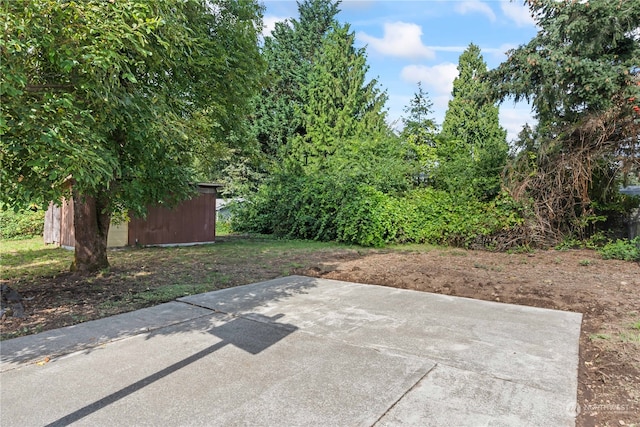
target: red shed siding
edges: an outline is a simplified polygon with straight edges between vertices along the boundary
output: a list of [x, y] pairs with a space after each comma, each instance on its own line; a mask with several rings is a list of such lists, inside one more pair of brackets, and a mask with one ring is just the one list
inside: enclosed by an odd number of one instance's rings
[[[216, 197], [218, 184], [204, 184], [198, 184], [199, 195], [190, 200], [183, 201], [180, 205], [172, 209], [160, 207], [148, 207], [148, 214], [146, 219], [132, 218], [128, 226], [128, 245], [162, 245], [200, 243], [215, 241]], [[51, 202], [45, 218], [45, 228], [44, 237], [45, 243], [51, 243], [67, 247], [75, 247], [75, 240], [73, 210], [73, 199], [64, 199], [58, 208]]]
[[128, 229], [128, 240], [130, 245], [148, 245], [194, 243], [213, 242], [215, 238], [215, 218], [216, 196], [215, 191], [208, 193], [202, 193], [193, 199], [182, 202], [179, 206], [171, 209], [163, 207], [149, 207], [146, 219], [131, 218]]

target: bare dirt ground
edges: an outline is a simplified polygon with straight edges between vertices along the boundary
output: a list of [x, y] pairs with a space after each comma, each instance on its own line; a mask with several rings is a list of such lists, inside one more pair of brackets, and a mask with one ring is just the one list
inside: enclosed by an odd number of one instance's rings
[[249, 260], [243, 258], [219, 260], [206, 258], [204, 253], [196, 258], [169, 259], [163, 255], [171, 252], [144, 252], [144, 262], [136, 255], [130, 263], [126, 251], [116, 256], [111, 269], [95, 277], [80, 277], [67, 273], [53, 277], [30, 280], [29, 286], [19, 281], [5, 281], [31, 300], [25, 301], [26, 319], [4, 318], [0, 324], [0, 330], [5, 337], [55, 328], [162, 302], [139, 296], [189, 277], [189, 282], [208, 281], [216, 288], [235, 286], [291, 274], [297, 274], [401, 288], [583, 313], [580, 347], [577, 427], [640, 425], [640, 264], [602, 259], [596, 252], [585, 250], [558, 251], [554, 250], [511, 254], [456, 249], [359, 251], [352, 249], [319, 251], [291, 252]]

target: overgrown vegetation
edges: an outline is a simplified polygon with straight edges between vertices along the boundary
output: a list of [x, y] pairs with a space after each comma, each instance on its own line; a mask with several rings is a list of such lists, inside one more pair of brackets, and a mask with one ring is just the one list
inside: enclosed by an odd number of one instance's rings
[[[471, 44], [460, 58], [460, 76], [454, 83], [454, 92], [444, 129], [441, 133], [431, 115], [431, 101], [421, 85], [406, 111], [405, 130], [398, 136], [386, 125], [383, 107], [386, 97], [374, 81], [366, 81], [366, 52], [353, 46], [355, 38], [348, 25], [336, 22], [337, 4], [324, 0], [309, 0], [299, 4], [300, 18], [289, 25], [279, 25], [265, 41], [264, 53], [269, 69], [269, 83], [259, 98], [254, 125], [259, 139], [267, 177], [235, 212], [233, 226], [237, 231], [273, 234], [287, 237], [352, 243], [364, 246], [380, 246], [391, 243], [442, 243], [465, 246], [509, 247], [510, 242], [500, 236], [504, 231], [522, 225], [521, 207], [506, 194], [500, 194], [500, 177], [507, 158], [506, 132], [498, 125], [498, 109], [492, 102], [480, 99], [485, 84], [477, 78], [487, 71], [479, 49]], [[292, 52], [309, 60], [301, 63]]]
[[605, 244], [599, 251], [604, 259], [616, 259], [630, 261], [640, 261], [640, 236], [633, 239], [621, 239]]
[[0, 239], [23, 239], [38, 236], [42, 236], [43, 232], [45, 211], [41, 209], [34, 208], [34, 209], [28, 209], [15, 212], [11, 210], [4, 211], [0, 209]]
[[640, 27], [640, 1], [619, 2], [611, 1], [587, 2], [544, 0], [527, 0], [540, 29], [538, 34], [527, 44], [510, 51], [508, 59], [488, 75], [491, 86], [499, 99], [525, 99], [531, 102], [538, 120], [535, 129], [525, 128], [519, 142], [520, 150], [507, 177], [507, 187], [514, 198], [530, 205], [529, 236], [540, 244], [554, 244], [568, 237], [585, 238], [599, 229], [613, 226], [632, 206], [618, 194], [620, 185], [628, 185], [640, 170], [640, 67], [640, 45], [638, 36]]
[[462, 200], [445, 191], [426, 188], [411, 190], [398, 195], [384, 193], [374, 186], [354, 180], [340, 180], [328, 175], [299, 177], [289, 176], [277, 176], [261, 189], [251, 201], [246, 202], [234, 217], [236, 230], [258, 233], [272, 233], [290, 238], [294, 237], [324, 241], [333, 240], [365, 246], [382, 246], [389, 243], [425, 243], [488, 247], [502, 250], [510, 244], [499, 237], [500, 233], [522, 223], [516, 204], [505, 194], [490, 202], [483, 202], [469, 198]]
[[[619, 194], [619, 187], [634, 182], [639, 172], [640, 122], [640, 2], [525, 1], [538, 22], [539, 32], [529, 43], [511, 51], [508, 59], [495, 70], [488, 71], [479, 47], [471, 43], [460, 56], [451, 100], [441, 127], [432, 117], [432, 101], [420, 85], [405, 111], [401, 133], [390, 128], [385, 111], [386, 93], [375, 79], [368, 79], [367, 48], [358, 48], [350, 24], [338, 21], [339, 0], [305, 0], [298, 3], [299, 17], [275, 24], [272, 34], [259, 41], [261, 6], [256, 2], [213, 2], [218, 14], [203, 0], [160, 2], [119, 1], [105, 6], [113, 19], [94, 17], [103, 34], [117, 34], [106, 46], [99, 39], [81, 36], [94, 28], [78, 22], [76, 43], [58, 51], [68, 21], [103, 8], [91, 8], [95, 2], [62, 5], [52, 0], [22, 1], [9, 8], [5, 22], [13, 41], [2, 44], [7, 82], [0, 125], [7, 169], [1, 178], [8, 183], [0, 205], [18, 205], [45, 187], [48, 197], [59, 197], [68, 176], [73, 174], [79, 206], [88, 209], [75, 220], [77, 247], [91, 247], [75, 265], [89, 270], [107, 267], [105, 227], [112, 212], [144, 210], [148, 202], [167, 202], [190, 193], [189, 181], [225, 179], [227, 195], [244, 198], [236, 207], [231, 230], [297, 238], [378, 246], [393, 243], [425, 242], [502, 250], [518, 250], [590, 242], [603, 230], [621, 229], [624, 220], [640, 200]], [[530, 100], [539, 124], [524, 128], [511, 154], [498, 118], [498, 100]], [[618, 257], [633, 257], [633, 249], [617, 241], [602, 249]], [[39, 141], [38, 158], [26, 152], [24, 141]], [[25, 126], [15, 126], [28, 109], [36, 111]]]
[[[602, 230], [621, 229], [625, 217], [639, 202], [618, 192], [627, 175], [637, 169], [638, 123], [638, 43], [631, 43], [640, 21], [638, 5], [598, 5], [597, 9], [573, 2], [528, 2], [542, 29], [530, 43], [513, 51], [508, 61], [489, 73], [478, 46], [470, 44], [460, 57], [451, 100], [441, 129], [433, 120], [429, 96], [421, 85], [405, 110], [404, 129], [398, 136], [384, 125], [384, 93], [376, 88], [376, 81], [365, 82], [366, 51], [353, 48], [353, 37], [347, 25], [336, 22], [337, 3], [325, 0], [309, 0], [299, 4], [300, 18], [278, 26], [265, 41], [264, 57], [268, 65], [268, 83], [256, 103], [258, 108], [253, 122], [261, 147], [263, 177], [234, 216], [234, 229], [308, 239], [344, 241], [368, 246], [407, 242], [429, 242], [503, 250], [554, 246], [570, 240], [584, 241]], [[531, 100], [540, 123], [535, 128], [525, 127], [510, 159], [505, 131], [499, 126], [496, 100], [512, 96]], [[595, 23], [608, 16], [625, 16], [624, 26], [607, 26], [608, 39], [595, 46], [580, 28], [600, 28]], [[604, 78], [591, 70], [590, 64], [612, 64]], [[571, 91], [575, 85], [583, 87], [586, 78], [594, 91]], [[561, 71], [555, 66], [557, 60], [567, 65]]]

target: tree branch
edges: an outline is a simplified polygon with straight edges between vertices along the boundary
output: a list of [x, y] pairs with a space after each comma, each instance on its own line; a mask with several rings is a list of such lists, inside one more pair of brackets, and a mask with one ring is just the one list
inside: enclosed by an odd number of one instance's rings
[[31, 85], [25, 85], [25, 91], [34, 93], [39, 92], [50, 90], [64, 91], [73, 89], [75, 87], [71, 84], [53, 84]]

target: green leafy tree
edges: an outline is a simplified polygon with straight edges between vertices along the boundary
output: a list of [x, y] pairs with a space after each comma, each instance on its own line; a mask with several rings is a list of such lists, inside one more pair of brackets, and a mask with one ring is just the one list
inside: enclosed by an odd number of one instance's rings
[[499, 124], [498, 107], [486, 98], [487, 84], [482, 79], [487, 69], [478, 46], [471, 44], [460, 56], [458, 68], [459, 73], [453, 84], [452, 99], [449, 103], [438, 142], [437, 149], [439, 166], [435, 177], [438, 186], [449, 191], [463, 193], [471, 193], [484, 199], [490, 199], [499, 193], [501, 182], [501, 174], [507, 160], [508, 148], [506, 141], [506, 132]]
[[535, 162], [530, 165], [535, 172], [512, 178], [512, 194], [525, 199], [533, 199], [539, 229], [552, 239], [562, 238], [566, 233], [581, 234], [591, 222], [599, 219], [598, 207], [609, 204], [611, 190], [617, 191], [618, 177], [638, 168], [638, 149], [640, 145], [640, 1], [598, 1], [580, 2], [565, 0], [526, 0], [541, 29], [531, 41], [509, 52], [509, 58], [487, 76], [496, 99], [530, 100], [539, 121]]
[[4, 34], [0, 42], [1, 102], [0, 181], [3, 207], [18, 207], [27, 202], [57, 200], [65, 193], [66, 185], [71, 182], [75, 205], [75, 260], [72, 268], [81, 271], [94, 271], [108, 266], [106, 243], [111, 213], [121, 211], [141, 214], [149, 203], [172, 203], [191, 195], [194, 176], [194, 158], [225, 150], [228, 134], [238, 131], [238, 118], [246, 115], [248, 102], [257, 86], [261, 64], [257, 43], [261, 9], [254, 1], [196, 0], [101, 1], [63, 2], [55, 0], [15, 0], [2, 2], [3, 12], [0, 21]]

